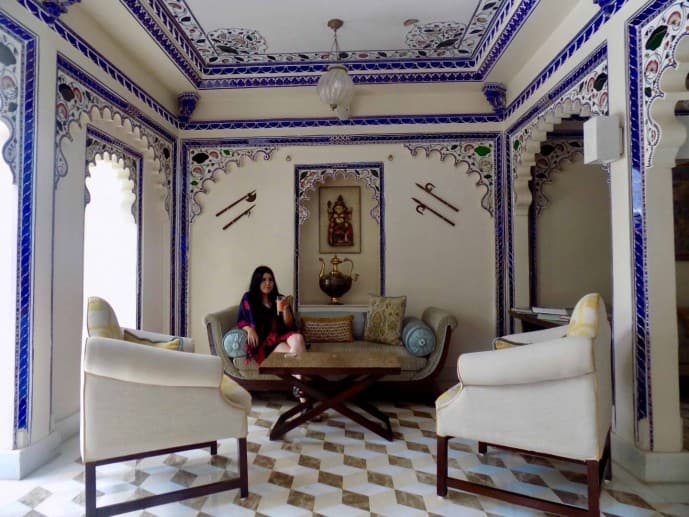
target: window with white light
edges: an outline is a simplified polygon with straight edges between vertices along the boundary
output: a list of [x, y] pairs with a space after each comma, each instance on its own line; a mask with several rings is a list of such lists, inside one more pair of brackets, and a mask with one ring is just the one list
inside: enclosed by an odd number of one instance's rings
[[122, 327], [134, 328], [136, 324], [137, 296], [137, 225], [131, 210], [135, 203], [134, 184], [128, 177], [129, 173], [118, 164], [116, 159], [111, 161], [99, 159], [89, 165], [90, 176], [86, 178], [86, 186], [90, 195], [90, 200], [86, 206], [85, 213], [84, 242], [84, 291], [85, 305], [89, 296], [98, 296], [108, 301], [113, 308]]

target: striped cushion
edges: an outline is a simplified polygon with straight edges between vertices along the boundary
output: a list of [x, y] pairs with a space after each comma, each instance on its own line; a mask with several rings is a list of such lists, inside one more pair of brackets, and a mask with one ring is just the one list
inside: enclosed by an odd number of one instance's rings
[[352, 332], [353, 315], [347, 315], [339, 317], [302, 317], [302, 331], [306, 342], [350, 342], [354, 340]]
[[107, 301], [98, 297], [89, 297], [87, 308], [87, 330], [89, 337], [102, 337], [116, 339], [122, 339], [123, 333], [116, 316], [112, 308]]
[[591, 338], [596, 337], [598, 329], [598, 311], [600, 295], [596, 293], [590, 293], [581, 298], [573, 310], [569, 324], [566, 332], [566, 336], [582, 336]]

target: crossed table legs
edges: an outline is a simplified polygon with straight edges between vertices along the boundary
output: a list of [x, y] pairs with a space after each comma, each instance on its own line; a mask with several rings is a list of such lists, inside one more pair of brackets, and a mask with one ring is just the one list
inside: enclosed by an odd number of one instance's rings
[[[386, 374], [382, 373], [368, 373], [357, 375], [351, 375], [339, 380], [334, 381], [318, 375], [300, 379], [292, 375], [282, 374], [278, 375], [303, 391], [307, 396], [305, 401], [300, 403], [288, 410], [279, 417], [273, 426], [270, 433], [270, 439], [275, 441], [291, 430], [321, 414], [328, 409], [333, 409], [391, 442], [393, 435], [389, 417], [371, 404], [354, 397]], [[359, 412], [353, 410], [348, 405], [356, 407], [379, 421], [372, 419]]]

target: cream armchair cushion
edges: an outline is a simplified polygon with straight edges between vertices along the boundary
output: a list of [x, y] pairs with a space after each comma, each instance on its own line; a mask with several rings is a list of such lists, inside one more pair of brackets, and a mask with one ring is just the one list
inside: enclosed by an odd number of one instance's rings
[[[598, 294], [591, 294], [582, 298], [575, 308], [573, 320], [570, 326], [509, 336], [509, 340], [526, 344], [500, 350], [463, 354], [458, 358], [458, 383], [436, 400], [439, 467], [438, 494], [447, 489], [447, 464], [440, 473], [443, 450], [446, 458], [447, 437], [459, 437], [478, 441], [482, 450], [486, 444], [530, 451], [582, 462], [609, 461], [609, 438], [612, 410], [610, 354], [610, 329], [603, 300]], [[598, 507], [597, 493], [590, 493], [589, 506]], [[452, 486], [459, 487], [455, 479]]]

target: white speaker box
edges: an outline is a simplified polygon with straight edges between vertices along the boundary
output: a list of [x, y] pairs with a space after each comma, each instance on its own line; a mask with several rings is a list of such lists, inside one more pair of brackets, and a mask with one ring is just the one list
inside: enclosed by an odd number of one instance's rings
[[622, 130], [616, 116], [593, 116], [583, 124], [584, 142], [584, 163], [589, 164], [604, 164], [609, 163], [618, 159], [622, 156]]

